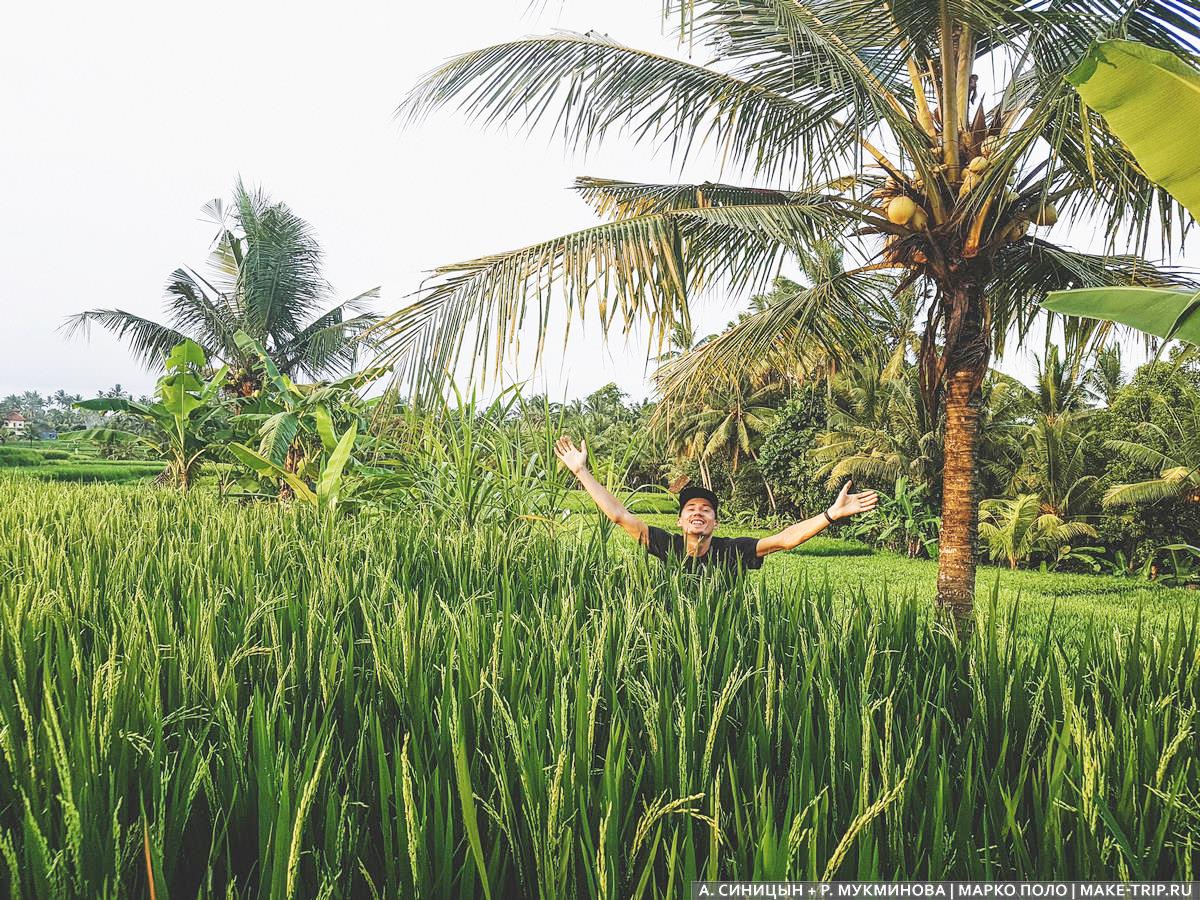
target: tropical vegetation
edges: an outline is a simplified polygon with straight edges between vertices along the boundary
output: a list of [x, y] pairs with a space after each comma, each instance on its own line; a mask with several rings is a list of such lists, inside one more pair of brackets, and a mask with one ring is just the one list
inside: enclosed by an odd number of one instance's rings
[[[1125, 628], [1085, 611], [1069, 632], [1047, 606], [1034, 618], [1024, 604], [984, 605], [982, 625], [961, 645], [933, 622], [928, 601], [820, 576], [818, 555], [779, 585], [753, 579], [731, 593], [664, 577], [620, 540], [599, 540], [591, 515], [566, 520], [510, 511], [502, 469], [480, 491], [448, 464], [470, 454], [462, 444], [413, 482], [402, 511], [368, 510], [332, 521], [301, 503], [230, 504], [213, 491], [51, 484], [5, 477], [0, 515], [0, 611], [0, 881], [9, 897], [196, 895], [506, 897], [674, 897], [692, 878], [1087, 878], [1194, 879], [1196, 824], [1186, 805], [1200, 790], [1192, 714], [1200, 700], [1194, 594], [1154, 595], [1145, 614], [1122, 610]], [[511, 455], [522, 484], [534, 458]]]
[[689, 303], [714, 285], [737, 292], [761, 283], [784, 261], [833, 242], [854, 260], [785, 301], [761, 311], [673, 368], [665, 398], [685, 397], [715, 370], [735, 372], [785, 335], [798, 333], [833, 356], [850, 356], [869, 326], [860, 301], [886, 271], [896, 293], [912, 289], [922, 315], [916, 369], [926, 408], [943, 423], [939, 602], [965, 621], [974, 597], [980, 399], [992, 357], [1028, 333], [1049, 290], [1122, 284], [1161, 287], [1185, 282], [1137, 255], [1087, 254], [1029, 232], [1058, 222], [1097, 220], [1108, 237], [1138, 249], [1152, 226], [1176, 234], [1186, 214], [1165, 190], [1151, 182], [1102, 118], [1078, 102], [1067, 76], [1098, 36], [1132, 39], [1166, 51], [1184, 52], [1200, 38], [1200, 14], [1185, 4], [1112, 0], [1037, 5], [1018, 0], [933, 6], [854, 0], [816, 3], [761, 0], [682, 0], [664, 5], [687, 46], [703, 48], [711, 67], [634, 49], [595, 31], [522, 39], [466, 53], [433, 70], [403, 102], [407, 116], [456, 103], [472, 120], [532, 127], [550, 121], [570, 145], [583, 148], [618, 132], [682, 161], [707, 142], [755, 183], [647, 184], [585, 177], [576, 186], [604, 221], [595, 227], [519, 249], [443, 267], [418, 300], [387, 318], [381, 331], [403, 373], [420, 382], [447, 370], [464, 343], [497, 359], [527, 318], [544, 334], [552, 286], [569, 315], [593, 303], [603, 324], [644, 320], [659, 340], [689, 316]]
[[119, 309], [91, 309], [71, 317], [65, 325], [67, 334], [85, 333], [95, 323], [127, 343], [132, 353], [149, 368], [159, 365], [173, 347], [186, 339], [198, 344], [206, 355], [229, 366], [228, 389], [245, 397], [257, 390], [260, 382], [256, 356], [237, 342], [239, 330], [266, 349], [274, 364], [286, 375], [312, 377], [351, 370], [360, 354], [362, 333], [378, 318], [366, 306], [378, 293], [378, 287], [328, 308], [332, 290], [322, 272], [322, 252], [310, 225], [284, 204], [272, 200], [264, 191], [247, 188], [239, 179], [229, 206], [216, 198], [204, 206], [205, 215], [217, 229], [208, 258], [207, 275], [185, 266], [172, 272], [165, 287], [168, 325]]

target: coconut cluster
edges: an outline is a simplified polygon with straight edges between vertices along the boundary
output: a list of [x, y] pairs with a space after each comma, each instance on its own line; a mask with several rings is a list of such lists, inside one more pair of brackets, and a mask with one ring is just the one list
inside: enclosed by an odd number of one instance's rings
[[[900, 226], [910, 232], [909, 236], [890, 235], [887, 241], [887, 256], [894, 262], [909, 264], [928, 261], [919, 236], [929, 237], [931, 230], [936, 231], [939, 223], [931, 223], [929, 198], [922, 180], [918, 178], [890, 178], [871, 195], [881, 204], [876, 208], [893, 225]], [[1001, 218], [992, 232], [994, 242], [1009, 243], [1022, 239], [1032, 226], [1045, 227], [1053, 225], [1057, 220], [1057, 212], [1052, 203], [1044, 202], [1034, 206], [1023, 204], [1018, 193], [1008, 191], [998, 211]], [[990, 135], [965, 148], [976, 152], [961, 169], [961, 179], [957, 185], [957, 199], [963, 201], [978, 188], [1001, 148], [1001, 138], [996, 135]], [[939, 165], [938, 170], [944, 173], [946, 168]]]

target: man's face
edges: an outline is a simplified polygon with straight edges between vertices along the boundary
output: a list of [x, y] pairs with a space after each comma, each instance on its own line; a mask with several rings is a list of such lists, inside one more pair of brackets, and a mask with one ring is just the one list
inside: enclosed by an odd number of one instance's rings
[[715, 511], [709, 502], [702, 498], [691, 498], [685, 505], [681, 511], [678, 521], [679, 526], [684, 533], [701, 537], [706, 537], [711, 535], [715, 529], [717, 522]]

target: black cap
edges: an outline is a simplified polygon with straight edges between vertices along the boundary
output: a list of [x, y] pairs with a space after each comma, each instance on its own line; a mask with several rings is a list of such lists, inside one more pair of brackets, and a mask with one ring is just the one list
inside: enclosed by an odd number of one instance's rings
[[715, 514], [718, 509], [718, 500], [715, 494], [711, 491], [703, 487], [690, 485], [684, 488], [679, 495], [679, 507], [681, 513], [689, 500], [697, 498], [704, 499], [710, 503]]

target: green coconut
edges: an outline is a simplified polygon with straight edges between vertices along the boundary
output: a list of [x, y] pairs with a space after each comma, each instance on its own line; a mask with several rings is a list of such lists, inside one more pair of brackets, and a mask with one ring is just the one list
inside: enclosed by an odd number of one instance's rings
[[1029, 220], [1022, 218], [1013, 221], [1009, 226], [1005, 236], [1007, 242], [1014, 242], [1019, 240], [1027, 234], [1031, 224]]
[[889, 221], [894, 224], [905, 225], [909, 223], [918, 208], [916, 203], [911, 198], [902, 195], [894, 198], [888, 203], [886, 214]]
[[1034, 214], [1033, 222], [1040, 227], [1045, 227], [1052, 226], [1057, 222], [1058, 218], [1057, 210], [1053, 204], [1048, 202], [1038, 207]]

